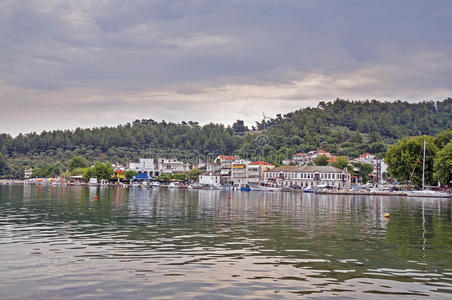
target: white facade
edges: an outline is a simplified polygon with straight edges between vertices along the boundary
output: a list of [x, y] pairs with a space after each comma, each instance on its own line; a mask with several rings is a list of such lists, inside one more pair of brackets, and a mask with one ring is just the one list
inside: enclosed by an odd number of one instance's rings
[[160, 159], [159, 162], [159, 170], [160, 174], [171, 174], [184, 173], [189, 171], [190, 169], [190, 165], [180, 161], [178, 161], [174, 159]]
[[153, 159], [146, 159], [140, 158], [138, 163], [130, 163], [129, 166], [129, 170], [132, 170], [141, 173], [145, 173], [151, 177], [158, 176], [158, 171], [156, 167]]
[[280, 186], [287, 187], [297, 185], [301, 187], [320, 186], [327, 186], [335, 188], [342, 188], [350, 186], [351, 176], [346, 171], [330, 166], [284, 166], [265, 171], [265, 182], [272, 184], [276, 184]]
[[31, 168], [29, 169], [25, 169], [24, 172], [24, 178], [27, 179], [31, 178], [32, 176], [33, 169]]
[[219, 186], [221, 181], [221, 177], [218, 175], [209, 174], [199, 175], [199, 183], [205, 185], [215, 186]]

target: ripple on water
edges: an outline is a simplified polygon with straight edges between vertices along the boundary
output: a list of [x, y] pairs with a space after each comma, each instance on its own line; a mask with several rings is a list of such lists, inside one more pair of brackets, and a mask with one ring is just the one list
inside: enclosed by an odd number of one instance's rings
[[[291, 299], [298, 295], [314, 298], [389, 298], [430, 296], [447, 299], [452, 292], [452, 276], [451, 261], [452, 245], [448, 237], [452, 229], [450, 202], [425, 203], [422, 217], [422, 202], [406, 201], [402, 198], [356, 197], [310, 195], [300, 201], [298, 196], [290, 193], [248, 193], [232, 192], [232, 201], [227, 201], [227, 194], [220, 191], [131, 191], [120, 189], [103, 189], [101, 201], [94, 203], [88, 199], [101, 190], [76, 187], [48, 189], [28, 188], [27, 202], [22, 199], [23, 187], [12, 187], [15, 197], [11, 197], [0, 186], [0, 274], [8, 274], [0, 284], [0, 298], [32, 298], [143, 298], [250, 298], [254, 299], [285, 298]], [[391, 220], [386, 221], [381, 218], [381, 211], [391, 211]]]

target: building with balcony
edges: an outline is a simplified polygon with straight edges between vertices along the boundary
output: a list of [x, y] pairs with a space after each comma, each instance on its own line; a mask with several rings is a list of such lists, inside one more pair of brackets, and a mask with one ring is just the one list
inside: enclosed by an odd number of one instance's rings
[[231, 180], [234, 185], [241, 185], [246, 184], [248, 183], [247, 179], [247, 162], [242, 160], [238, 160], [231, 163]]
[[248, 178], [247, 182], [250, 183], [256, 183], [263, 182], [264, 180], [264, 172], [271, 169], [275, 168], [275, 166], [267, 162], [263, 161], [256, 161], [249, 164], [248, 164], [247, 168], [248, 174]]
[[232, 163], [237, 160], [240, 160], [240, 157], [236, 156], [219, 155], [215, 158], [214, 163], [214, 164], [209, 167], [208, 166], [208, 171], [219, 172], [219, 173], [221, 177], [221, 183], [223, 184], [227, 184], [232, 183]]
[[159, 159], [158, 162], [158, 169], [161, 175], [162, 174], [171, 174], [184, 173], [190, 171], [190, 164], [186, 163], [173, 159]]
[[150, 177], [155, 177], [159, 175], [159, 172], [156, 165], [155, 164], [154, 159], [148, 159], [140, 158], [138, 163], [130, 163], [129, 165], [129, 169], [127, 170], [132, 170], [137, 172], [140, 173], [144, 173], [148, 175]]
[[328, 187], [341, 189], [342, 188], [350, 186], [351, 179], [350, 174], [343, 170], [341, 170], [331, 166], [282, 166], [264, 171], [265, 182], [269, 184], [285, 187], [299, 186], [302, 187]]

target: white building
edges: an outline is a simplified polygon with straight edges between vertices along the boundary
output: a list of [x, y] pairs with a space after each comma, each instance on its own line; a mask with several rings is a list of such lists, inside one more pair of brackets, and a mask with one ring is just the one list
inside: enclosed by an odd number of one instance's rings
[[154, 177], [159, 175], [158, 169], [156, 167], [154, 161], [154, 159], [146, 159], [140, 158], [138, 163], [130, 163], [129, 166], [129, 170], [132, 170], [140, 173], [144, 173], [148, 175], [150, 177]]
[[248, 163], [247, 169], [248, 175], [247, 173], [248, 183], [259, 183], [264, 181], [264, 172], [271, 169], [275, 168], [275, 166], [267, 162], [263, 161], [256, 161], [249, 164]]
[[297, 153], [293, 156], [292, 161], [297, 165], [313, 164], [317, 158], [321, 156], [325, 156], [327, 157], [329, 162], [335, 162], [337, 158], [330, 153], [326, 151], [322, 150], [315, 150], [307, 153]]
[[220, 186], [221, 178], [219, 174], [205, 173], [207, 174], [200, 175], [199, 178], [199, 183], [204, 185], [215, 186]]
[[184, 173], [190, 171], [190, 164], [186, 163], [173, 159], [159, 159], [158, 169], [161, 175], [162, 174], [171, 174]]
[[344, 170], [341, 170], [331, 166], [284, 166], [264, 171], [265, 183], [274, 184], [285, 187], [288, 187], [296, 185], [303, 187], [318, 186], [327, 186], [335, 188], [342, 188], [350, 186], [351, 178], [350, 174]]
[[248, 162], [242, 160], [238, 160], [231, 163], [231, 180], [234, 185], [240, 185], [247, 184], [248, 182], [247, 166]]
[[31, 169], [25, 169], [24, 172], [24, 178], [27, 179], [31, 178], [32, 177], [33, 169], [34, 168], [29, 168]]
[[373, 169], [372, 174], [371, 174], [374, 179], [374, 183], [383, 183], [383, 173], [387, 173], [388, 164], [387, 166], [382, 159], [380, 159], [373, 154], [369, 153], [363, 153], [357, 158], [351, 161], [362, 163], [360, 164], [366, 163], [372, 165]]

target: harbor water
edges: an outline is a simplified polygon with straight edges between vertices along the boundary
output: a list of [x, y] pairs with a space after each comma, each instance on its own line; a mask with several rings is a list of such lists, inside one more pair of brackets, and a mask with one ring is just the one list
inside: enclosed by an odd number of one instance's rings
[[0, 185], [0, 299], [218, 299], [315, 298], [390, 299], [431, 297], [438, 299], [452, 299], [452, 200], [378, 196], [323, 195], [292, 193], [161, 189]]

